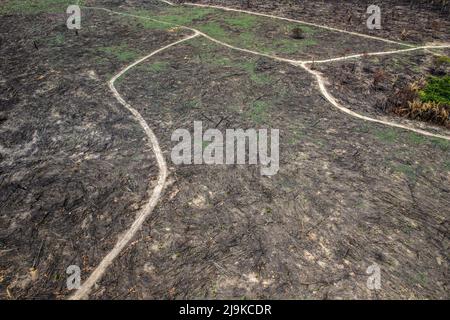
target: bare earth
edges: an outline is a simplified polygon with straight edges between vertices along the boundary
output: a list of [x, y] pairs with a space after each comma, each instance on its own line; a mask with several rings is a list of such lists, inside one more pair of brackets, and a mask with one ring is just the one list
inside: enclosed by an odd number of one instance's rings
[[[166, 187], [154, 211], [90, 292], [89, 299], [265, 298], [274, 299], [449, 299], [450, 141], [355, 118], [336, 109], [321, 95], [315, 77], [299, 66], [227, 48], [200, 36], [167, 49], [134, 67], [114, 84], [124, 99], [137, 110], [157, 137], [170, 172]], [[84, 8], [82, 29], [76, 34], [65, 27], [66, 15], [42, 12], [31, 15], [7, 13], [0, 20], [0, 239], [0, 299], [67, 299], [73, 292], [66, 290], [67, 266], [80, 265], [84, 281], [130, 227], [155, 186], [159, 172], [155, 156], [144, 133], [134, 117], [114, 98], [107, 84], [113, 75], [139, 58], [193, 33], [186, 29], [149, 26], [145, 20]], [[365, 1], [329, 2], [302, 1], [300, 6], [279, 1], [252, 1], [252, 7], [241, 6], [241, 1], [198, 1], [303, 20], [412, 44], [450, 43], [449, 22], [442, 11], [424, 7], [411, 8], [396, 1], [381, 1], [390, 11], [384, 30], [367, 32], [362, 17], [366, 7]], [[329, 92], [344, 106], [362, 115], [406, 125], [449, 137], [450, 129], [403, 119], [382, 112], [378, 106], [386, 99], [395, 80], [407, 82], [429, 71], [432, 55], [425, 50], [316, 65], [327, 81]], [[177, 128], [193, 129], [193, 121], [203, 121], [203, 129], [280, 128], [280, 170], [276, 176], [262, 177], [258, 166], [176, 166], [170, 161], [171, 135]], [[220, 25], [226, 31], [219, 40], [229, 43], [289, 59], [325, 59], [355, 53], [404, 49], [402, 45], [312, 28], [308, 36], [315, 40], [299, 44], [291, 52], [284, 26], [264, 19], [255, 42], [240, 42], [241, 26], [227, 28], [225, 24], [242, 17], [238, 14], [212, 12], [192, 20], [189, 26], [213, 33], [212, 25]], [[86, 1], [86, 5], [105, 7], [120, 13], [143, 9], [169, 19], [168, 6], [160, 1]], [[368, 290], [366, 269], [376, 262], [382, 269], [382, 290]], [[389, 75], [378, 87], [372, 87], [370, 79], [380, 67]], [[356, 7], [352, 20], [343, 19], [349, 7]], [[430, 27], [426, 21], [438, 21]]]

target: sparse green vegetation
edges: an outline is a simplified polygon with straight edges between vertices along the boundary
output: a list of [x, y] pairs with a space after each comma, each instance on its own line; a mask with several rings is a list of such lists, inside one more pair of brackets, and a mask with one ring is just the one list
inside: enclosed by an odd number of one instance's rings
[[316, 31], [316, 29], [314, 29], [311, 27], [305, 25], [297, 26], [299, 25], [294, 26], [290, 25], [289, 27], [288, 25], [288, 29], [287, 33], [292, 33], [294, 29], [301, 29], [304, 34], [306, 34], [313, 35]]
[[426, 143], [430, 143], [435, 147], [439, 148], [444, 151], [449, 151], [450, 149], [450, 142], [446, 140], [438, 138], [429, 138], [427, 137], [413, 132], [409, 134], [408, 139], [410, 143], [417, 145], [421, 145]]
[[165, 30], [171, 27], [171, 26], [165, 23], [155, 21], [147, 19], [138, 19], [140, 26], [145, 29], [161, 30]]
[[[403, 120], [389, 120], [372, 107], [385, 101], [384, 97], [431, 71], [433, 57], [427, 50], [412, 50], [408, 56], [423, 69], [417, 75], [408, 64], [397, 71], [388, 64], [395, 55], [401, 64], [407, 53], [385, 54], [399, 46], [349, 34], [335, 33], [299, 24], [297, 36], [290, 34], [295, 23], [222, 11], [202, 15], [192, 14], [185, 24], [226, 42], [222, 44], [174, 25], [99, 10], [83, 9], [82, 29], [76, 32], [65, 27], [64, 13], [32, 15], [2, 15], [3, 21], [0, 126], [0, 158], [2, 211], [0, 215], [0, 271], [0, 299], [69, 298], [74, 294], [65, 289], [67, 265], [80, 265], [83, 270], [83, 279], [95, 277], [105, 258], [118, 256], [105, 275], [84, 298], [103, 299], [112, 298], [198, 299], [211, 298], [248, 299], [269, 298], [278, 299], [395, 298], [444, 299], [448, 297], [446, 243], [450, 141], [446, 141], [447, 130]], [[339, 7], [334, 16], [315, 17], [314, 21], [330, 25], [347, 24], [348, 29], [365, 23], [349, 11], [350, 20], [345, 19], [342, 3], [325, 4], [313, 1], [299, 4], [278, 2], [274, 12], [297, 13], [299, 18]], [[158, 18], [183, 21], [184, 17], [172, 16], [188, 10], [186, 2], [178, 1], [175, 9], [159, 1], [86, 1], [121, 13], [134, 6], [152, 8], [145, 13]], [[442, 32], [422, 35], [402, 20], [380, 36], [397, 39], [398, 25], [412, 32], [411, 43], [443, 39]], [[382, 290], [366, 290], [365, 268], [378, 263], [382, 269]], [[322, 59], [364, 52], [380, 51], [378, 64], [369, 64], [371, 56], [321, 63]], [[374, 95], [371, 76], [380, 69], [387, 73], [387, 81]], [[434, 17], [420, 10], [420, 23], [425, 24]], [[267, 3], [259, 6], [253, 1], [249, 10], [269, 9]], [[420, 102], [418, 93], [425, 85], [424, 79], [412, 98]], [[115, 281], [114, 275], [126, 273], [126, 279]], [[194, 313], [186, 307], [180, 314]], [[394, 15], [408, 11], [400, 7]]]
[[305, 48], [305, 47], [317, 45], [318, 43], [316, 40], [312, 39], [308, 39], [296, 40], [294, 41], [290, 39], [282, 39], [277, 41], [276, 40], [275, 44], [281, 52], [288, 54], [293, 54], [298, 52]]
[[436, 62], [439, 64], [450, 64], [450, 57], [442, 55], [443, 56], [440, 56], [436, 58]]
[[42, 43], [45, 43], [47, 46], [52, 47], [56, 47], [65, 45], [66, 37], [64, 32], [59, 32], [55, 34], [54, 34], [44, 37], [41, 38]]
[[[247, 48], [268, 54], [275, 54], [279, 53], [290, 54], [295, 54], [304, 51], [305, 47], [317, 45], [319, 43], [311, 36], [320, 31], [315, 28], [285, 21], [274, 21], [246, 14], [224, 12], [216, 9], [204, 8], [176, 7], [172, 7], [162, 10], [156, 13], [145, 10], [133, 11], [132, 13], [139, 16], [155, 19], [176, 25], [181, 25], [195, 28], [212, 37], [238, 47]], [[171, 26], [144, 19], [139, 19], [145, 28], [166, 28]], [[290, 36], [290, 34], [294, 28], [301, 29], [306, 38], [293, 40]], [[264, 29], [269, 30], [271, 36], [268, 36]]]
[[[169, 7], [157, 13], [147, 10], [135, 10], [131, 12], [138, 16], [150, 18], [155, 19], [176, 25], [182, 25], [187, 26], [191, 24], [196, 20], [200, 20], [213, 13], [218, 11], [214, 9], [204, 8], [173, 7]], [[146, 19], [139, 19], [142, 21], [149, 21], [149, 25], [156, 22]], [[164, 26], [167, 27], [167, 25]]]
[[376, 133], [375, 133], [378, 138], [384, 142], [390, 143], [394, 143], [397, 139], [398, 138], [398, 134], [396, 130], [389, 128], [390, 129], [385, 129], [376, 131]]
[[269, 104], [267, 102], [263, 101], [255, 101], [251, 106], [250, 114], [250, 118], [256, 123], [263, 123], [267, 116], [267, 112], [269, 108]]
[[361, 124], [357, 126], [353, 129], [355, 132], [362, 133], [367, 133], [371, 131], [371, 127], [364, 123]]
[[[221, 55], [216, 55], [214, 51], [210, 52], [207, 51], [202, 53], [201, 57], [202, 61], [213, 65], [226, 66], [237, 68], [245, 71], [253, 82], [260, 85], [267, 84], [271, 82], [272, 77], [267, 73], [257, 71], [257, 60], [252, 59], [248, 61], [236, 60], [238, 59], [233, 60], [225, 56]], [[201, 42], [197, 42], [193, 44], [197, 46], [202, 45], [202, 42]]]
[[428, 281], [427, 279], [427, 275], [425, 273], [421, 272], [417, 274], [414, 279], [416, 283], [422, 286], [426, 286]]
[[416, 171], [411, 165], [403, 164], [399, 164], [397, 165], [393, 165], [392, 168], [394, 171], [402, 174], [411, 179], [415, 179], [416, 177]]
[[426, 82], [420, 81], [412, 83], [398, 90], [388, 98], [389, 110], [396, 115], [406, 117], [411, 119], [431, 122], [445, 126], [450, 126], [450, 76], [439, 77], [431, 76]]
[[52, 45], [59, 46], [63, 45], [65, 42], [65, 37], [63, 33], [60, 33], [56, 35], [50, 42]]
[[249, 29], [254, 27], [257, 26], [258, 22], [258, 18], [256, 16], [241, 14], [240, 14], [233, 17], [226, 17], [224, 20], [226, 24], [236, 27], [244, 28], [245, 29]]
[[411, 132], [408, 137], [410, 142], [413, 144], [419, 145], [427, 141], [426, 137], [422, 135], [418, 134], [414, 132]]
[[305, 139], [306, 135], [306, 133], [304, 129], [302, 128], [300, 129], [298, 129], [298, 131], [294, 129], [291, 134], [289, 141], [289, 144], [292, 145], [297, 144], [295, 143], [301, 142]]
[[434, 145], [444, 151], [450, 151], [450, 141], [442, 139], [436, 138], [432, 138], [431, 140], [433, 144]]
[[266, 84], [270, 83], [271, 77], [268, 75], [261, 72], [257, 72], [256, 69], [256, 61], [249, 61], [251, 62], [238, 63], [237, 66], [238, 66], [246, 71], [249, 75], [251, 80], [257, 84]]
[[194, 22], [194, 21], [203, 19], [209, 15], [218, 12], [216, 9], [206, 8], [198, 8], [176, 7], [169, 7], [166, 14], [165, 12], [162, 16], [165, 22], [166, 21], [180, 25], [188, 25]]
[[156, 62], [149, 64], [145, 65], [145, 68], [150, 71], [156, 73], [162, 72], [163, 71], [168, 68], [169, 64], [168, 62]]
[[136, 60], [139, 56], [139, 54], [135, 51], [129, 48], [126, 44], [124, 44], [117, 46], [105, 47], [101, 47], [97, 49], [99, 51], [107, 54], [113, 57], [122, 62], [126, 62]]
[[199, 100], [195, 99], [191, 100], [189, 100], [185, 102], [180, 105], [179, 110], [187, 110], [194, 109], [201, 105], [201, 102]]
[[445, 161], [444, 166], [444, 168], [445, 170], [450, 172], [450, 161]]
[[198, 26], [198, 29], [212, 37], [220, 39], [226, 37], [227, 35], [224, 29], [218, 23], [214, 22], [209, 22]]
[[445, 104], [450, 106], [450, 75], [440, 77], [434, 77], [436, 76], [429, 77], [424, 88], [419, 91], [419, 97], [422, 102], [431, 102]]

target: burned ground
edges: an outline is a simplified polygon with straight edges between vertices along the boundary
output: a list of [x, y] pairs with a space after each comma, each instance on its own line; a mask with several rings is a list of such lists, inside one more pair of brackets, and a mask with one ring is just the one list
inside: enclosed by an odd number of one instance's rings
[[[85, 26], [78, 36], [65, 28], [65, 15], [3, 16], [1, 20], [2, 42], [1, 86], [0, 163], [1, 178], [0, 253], [0, 295], [4, 298], [45, 298], [66, 295], [65, 272], [68, 265], [77, 264], [87, 273], [94, 268], [115, 242], [118, 235], [128, 227], [151, 186], [149, 182], [158, 174], [153, 154], [140, 127], [112, 96], [106, 84], [111, 75], [136, 57], [182, 36], [182, 34], [160, 31], [148, 32], [127, 21], [123, 21], [102, 12], [85, 12], [84, 18]], [[31, 268], [38, 269], [38, 280], [33, 282]], [[111, 54], [109, 48], [123, 47], [119, 54]]]
[[327, 25], [338, 28], [377, 36], [381, 36], [389, 39], [416, 43], [435, 42], [449, 42], [449, 37], [450, 22], [448, 18], [450, 7], [440, 7], [431, 5], [430, 1], [410, 1], [385, 0], [377, 2], [382, 11], [382, 30], [371, 31], [367, 29], [366, 24], [367, 17], [366, 10], [368, 6], [374, 4], [373, 1], [363, 0], [330, 0], [324, 1], [304, 0], [300, 1], [286, 0], [279, 1], [249, 0], [250, 6], [247, 6], [247, 1], [237, 0], [198, 0], [196, 1], [179, 1], [183, 2], [193, 2], [203, 4], [219, 5], [257, 11]]
[[[438, 58], [428, 52], [420, 51], [419, 52], [399, 54], [392, 56], [364, 57], [361, 59], [347, 60], [316, 65], [317, 69], [324, 74], [328, 81], [329, 90], [342, 104], [359, 113], [369, 115], [376, 118], [385, 119], [392, 116], [388, 110], [392, 102], [390, 98], [399, 91], [432, 75], [450, 74], [450, 64], [448, 63], [437, 66], [436, 62]], [[405, 123], [412, 127], [425, 128], [429, 131], [443, 134], [447, 131], [445, 127], [436, 126], [432, 123], [427, 123], [397, 118], [396, 121]]]
[[[371, 298], [448, 298], [448, 220], [450, 200], [450, 145], [448, 141], [358, 120], [336, 110], [320, 95], [315, 78], [300, 67], [227, 49], [200, 37], [171, 48], [134, 67], [115, 83], [125, 100], [137, 109], [158, 137], [170, 170], [169, 182], [157, 208], [92, 291], [91, 299], [143, 298], [290, 298], [296, 299]], [[105, 83], [114, 74], [138, 58], [185, 36], [190, 32], [134, 18], [111, 15], [97, 10], [83, 10], [83, 26], [78, 35], [65, 29], [65, 16], [40, 13], [31, 15], [3, 14], [0, 27], [2, 42], [0, 134], [0, 298], [68, 298], [65, 269], [72, 264], [81, 266], [84, 281], [131, 223], [159, 175], [155, 159], [142, 131], [130, 114], [117, 103]], [[280, 128], [280, 172], [272, 177], [262, 177], [258, 166], [175, 166], [169, 159], [174, 143], [169, 139], [176, 128], [192, 129], [193, 121], [202, 121], [205, 128]], [[328, 79], [330, 90], [349, 108], [379, 117], [369, 100], [366, 105], [359, 102], [370, 87], [345, 71], [355, 63], [363, 80], [379, 66], [406, 79], [427, 70], [427, 56], [420, 53], [319, 66]], [[156, 1], [115, 1], [109, 3], [113, 9], [163, 11], [168, 7]], [[376, 262], [382, 269], [382, 290], [370, 291], [366, 286], [366, 268]], [[326, 15], [317, 17], [322, 24], [340, 25], [340, 18]], [[345, 54], [345, 47], [330, 47], [328, 53]], [[352, 87], [339, 87], [344, 76], [348, 77]], [[104, 6], [105, 1], [86, 1], [88, 5]], [[198, 26], [207, 16], [188, 20]], [[441, 40], [449, 34], [435, 32]], [[357, 53], [365, 51], [364, 44], [363, 40]], [[313, 52], [323, 54], [317, 46]]]
[[[401, 131], [362, 123], [332, 109], [318, 94], [313, 78], [299, 68], [251, 56], [243, 56], [199, 39], [164, 52], [128, 74], [117, 88], [130, 103], [138, 109], [154, 128], [168, 159], [173, 145], [170, 141], [171, 132], [178, 128], [192, 129], [193, 121], [202, 120], [205, 128], [281, 128], [280, 172], [272, 178], [261, 177], [258, 167], [236, 166], [188, 166], [171, 168], [171, 183], [166, 192], [167, 196], [132, 244], [115, 263], [92, 296], [99, 298], [376, 298], [366, 287], [365, 269], [373, 262], [379, 263], [386, 272], [383, 282], [389, 288], [378, 294], [383, 298], [445, 297], [447, 230], [445, 208], [448, 204], [448, 172], [441, 169], [447, 162], [449, 145]], [[166, 64], [155, 72], [154, 65]], [[255, 68], [242, 68], [246, 64], [253, 64]], [[259, 105], [267, 106], [262, 112]]]
[[[123, 10], [143, 17], [152, 18], [171, 23], [195, 28], [216, 39], [238, 47], [284, 58], [299, 60], [317, 60], [330, 58], [356, 52], [360, 53], [386, 50], [404, 49], [409, 47], [399, 44], [386, 42], [373, 39], [369, 39], [303, 24], [234, 12], [229, 12], [212, 8], [200, 8], [192, 6], [160, 6], [156, 8], [145, 6], [131, 6], [127, 4], [119, 7]], [[291, 32], [298, 27], [302, 32], [302, 39], [294, 39]], [[153, 24], [147, 20], [142, 21]]]

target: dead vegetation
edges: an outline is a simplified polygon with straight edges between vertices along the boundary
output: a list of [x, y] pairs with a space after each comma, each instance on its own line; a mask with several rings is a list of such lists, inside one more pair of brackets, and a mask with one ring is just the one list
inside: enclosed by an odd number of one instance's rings
[[398, 116], [405, 117], [414, 120], [420, 120], [444, 126], [450, 128], [450, 104], [434, 101], [422, 101], [420, 92], [426, 87], [427, 83], [424, 79], [401, 88], [396, 89], [394, 93], [387, 98], [384, 108], [386, 112], [394, 114]]
[[[121, 82], [119, 90], [126, 100], [136, 107], [155, 132], [164, 151], [171, 150], [170, 135], [176, 128], [188, 128], [194, 120], [204, 119], [208, 128], [244, 127], [260, 125], [282, 129], [283, 170], [273, 179], [262, 179], [254, 167], [174, 166], [165, 197], [132, 243], [123, 252], [96, 287], [93, 297], [98, 299], [151, 298], [241, 298], [319, 299], [352, 298], [446, 298], [448, 226], [445, 222], [449, 203], [448, 190], [442, 186], [447, 180], [447, 150], [402, 131], [362, 122], [331, 108], [319, 94], [312, 77], [300, 68], [272, 61], [253, 61], [252, 57], [206, 43], [185, 45], [164, 52], [148, 61], [147, 69], [134, 68]], [[26, 32], [36, 29], [57, 38], [60, 24], [51, 24], [44, 15], [30, 19], [23, 16], [6, 16], [2, 24], [6, 43], [0, 50], [6, 62], [0, 66], [6, 82], [0, 101], [5, 101], [0, 118], [1, 144], [26, 145], [37, 131], [37, 148], [19, 156], [9, 153], [0, 153], [0, 200], [0, 299], [67, 298], [65, 267], [74, 264], [81, 265], [83, 280], [112, 247], [118, 237], [133, 221], [135, 212], [147, 195], [148, 180], [157, 176], [157, 169], [140, 129], [126, 111], [122, 110], [104, 84], [138, 52], [142, 55], [174, 41], [182, 34], [137, 28], [102, 12], [83, 16], [88, 26], [80, 32], [84, 45], [67, 34], [64, 46], [39, 45], [40, 50], [17, 50], [21, 32], [11, 32], [14, 20]], [[383, 268], [383, 291], [371, 292], [366, 289], [366, 268], [375, 261]], [[384, 95], [389, 84], [389, 69], [374, 68], [373, 85]], [[350, 81], [358, 66], [353, 63], [348, 73]], [[416, 97], [422, 87], [411, 90]], [[61, 93], [68, 99], [61, 104]]]
[[410, 0], [409, 2], [410, 8], [424, 7], [428, 7], [429, 6], [442, 12], [450, 12], [450, 1], [448, 0]]
[[293, 28], [291, 32], [291, 38], [296, 39], [304, 39], [304, 33], [302, 29], [297, 27], [298, 28]]
[[[421, 79], [395, 90], [387, 100], [387, 110], [393, 114], [411, 119], [425, 121], [450, 128], [450, 77], [448, 74], [450, 62], [450, 58], [446, 56], [435, 56], [429, 70], [430, 74], [426, 79], [422, 77]], [[376, 79], [382, 75], [376, 75]]]
[[384, 82], [387, 78], [385, 71], [382, 69], [377, 69], [374, 74], [373, 77], [373, 86], [374, 88], [378, 88], [380, 84]]

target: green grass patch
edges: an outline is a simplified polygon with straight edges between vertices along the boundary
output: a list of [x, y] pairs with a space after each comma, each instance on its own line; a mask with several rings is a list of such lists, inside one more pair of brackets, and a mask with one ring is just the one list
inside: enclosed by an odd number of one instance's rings
[[51, 36], [47, 38], [46, 42], [47, 42], [49, 46], [60, 46], [64, 45], [65, 41], [65, 37], [64, 33], [59, 33], [54, 36]]
[[397, 141], [398, 135], [397, 131], [393, 129], [385, 129], [383, 130], [377, 130], [375, 133], [375, 134], [381, 141], [389, 143], [393, 143]]
[[427, 138], [425, 136], [418, 134], [414, 132], [413, 132], [409, 134], [408, 139], [410, 143], [418, 145], [425, 143], [427, 140]]
[[226, 32], [219, 23], [215, 22], [209, 22], [198, 26], [197, 28], [201, 31], [205, 33], [214, 38], [221, 39], [228, 37]]
[[271, 53], [272, 44], [266, 43], [267, 39], [260, 39], [255, 32], [256, 31], [242, 31], [238, 37], [233, 36], [228, 40], [235, 46], [248, 48], [259, 51], [259, 52], [267, 54]]
[[448, 160], [444, 162], [444, 168], [445, 170], [450, 172], [450, 160], [449, 162]]
[[284, 53], [289, 54], [293, 54], [303, 50], [305, 48], [309, 46], [314, 46], [318, 44], [317, 40], [311, 39], [304, 39], [300, 40], [290, 39], [282, 39], [275, 42], [274, 43], [278, 48], [278, 50]]
[[[132, 11], [135, 15], [160, 20], [174, 25], [181, 25], [197, 29], [214, 38], [238, 47], [246, 48], [269, 54], [278, 53], [293, 54], [301, 52], [307, 47], [314, 46], [318, 44], [317, 40], [312, 38], [312, 35], [318, 32], [318, 29], [299, 24], [258, 17], [252, 15], [231, 13], [209, 8], [194, 8], [180, 6], [182, 7], [171, 7], [155, 12], [144, 10]], [[150, 20], [139, 19], [144, 26], [148, 28], [165, 28], [169, 27]], [[298, 28], [302, 29], [305, 35], [305, 39], [291, 39], [290, 34], [294, 28]], [[272, 33], [272, 38], [267, 36], [266, 31]]]
[[227, 57], [217, 56], [210, 56], [212, 57], [208, 57], [208, 63], [215, 65], [224, 66], [238, 66], [238, 63]]
[[243, 61], [236, 59], [231, 59], [228, 57], [218, 55], [213, 51], [211, 52], [202, 52], [202, 61], [212, 65], [227, 66], [242, 70], [246, 72], [251, 80], [256, 84], [262, 85], [271, 83], [272, 79], [271, 75], [261, 72], [256, 71], [256, 60]]
[[367, 133], [371, 132], [371, 127], [370, 127], [367, 125], [363, 123], [359, 125], [354, 127], [353, 130], [354, 131], [360, 133]]
[[251, 80], [257, 84], [266, 84], [270, 83], [271, 79], [269, 75], [262, 73], [256, 71], [256, 61], [250, 61], [248, 62], [242, 62], [236, 63], [236, 66], [244, 70], [248, 73]]
[[302, 129], [290, 131], [292, 132], [290, 136], [288, 144], [293, 145], [301, 141], [304, 141], [306, 136], [305, 130], [302, 127]]
[[[0, 5], [0, 14], [27, 14], [50, 13], [58, 13], [56, 12], [65, 13], [69, 5], [77, 4], [77, 1], [71, 0], [5, 0]], [[79, 4], [82, 5], [84, 1], [79, 1]]]
[[201, 103], [198, 99], [194, 99], [192, 100], [188, 100], [180, 104], [178, 108], [179, 111], [186, 111], [199, 108], [200, 106], [201, 108]]
[[309, 26], [296, 24], [297, 25], [289, 25], [287, 28], [288, 33], [292, 33], [293, 29], [300, 28], [306, 36], [307, 35], [312, 35], [316, 33], [317, 31], [317, 29], [315, 29]]
[[424, 273], [416, 273], [418, 274], [414, 277], [414, 281], [418, 284], [422, 286], [426, 286], [428, 282], [428, 279], [426, 274]]
[[56, 35], [54, 39], [53, 43], [58, 46], [63, 45], [65, 42], [65, 38], [64, 34], [60, 33], [61, 34]]
[[429, 77], [425, 86], [423, 89], [419, 91], [419, 96], [422, 102], [433, 102], [445, 104], [450, 106], [450, 74], [442, 77]]
[[202, 141], [202, 151], [206, 151], [204, 150], [213, 142], [209, 141]]
[[408, 137], [409, 142], [412, 144], [421, 145], [421, 144], [430, 143], [435, 147], [440, 149], [443, 151], [450, 151], [450, 141], [444, 139], [436, 138], [431, 138], [415, 133], [410, 133]]
[[146, 65], [146, 69], [154, 73], [158, 73], [163, 71], [167, 69], [169, 65], [169, 63], [167, 62], [153, 62], [155, 63], [148, 64]]
[[139, 70], [146, 72], [155, 73], [155, 74], [158, 73], [165, 71], [170, 65], [170, 63], [162, 61], [154, 61], [156, 62], [140, 64], [135, 67], [138, 71]]
[[169, 7], [161, 16], [163, 20], [180, 25], [188, 25], [192, 24], [196, 20], [200, 20], [215, 12], [219, 12], [215, 9], [209, 8], [197, 8], [175, 7]]
[[259, 19], [255, 16], [250, 15], [246, 14], [240, 14], [234, 17], [225, 17], [224, 20], [225, 23], [231, 26], [236, 27], [247, 29], [253, 28], [258, 25], [258, 23]]
[[444, 151], [450, 151], [450, 141], [444, 139], [436, 138], [432, 138], [431, 141], [434, 146], [439, 148]]
[[269, 84], [271, 81], [271, 76], [266, 74], [253, 72], [250, 76], [250, 78], [254, 83], [259, 84]]
[[148, 29], [155, 30], [165, 30], [170, 28], [170, 25], [164, 23], [151, 20], [147, 19], [137, 19], [139, 20], [139, 24], [145, 29], [150, 30]]
[[402, 164], [398, 164], [400, 165], [393, 165], [392, 168], [395, 172], [400, 173], [413, 180], [416, 178], [416, 170], [410, 165]]
[[[143, 17], [155, 19], [176, 25], [180, 25], [187, 26], [191, 25], [194, 21], [203, 19], [207, 16], [212, 13], [217, 12], [217, 9], [205, 8], [174, 7], [169, 7], [163, 10], [162, 10], [157, 13], [147, 10], [136, 10], [130, 11], [135, 15]], [[157, 22], [151, 22], [151, 20], [146, 20], [149, 21], [149, 26], [152, 26], [152, 24]], [[145, 21], [146, 19], [140, 19], [141, 21]], [[167, 27], [167, 25], [164, 26]]]
[[126, 44], [124, 44], [117, 46], [105, 47], [101, 47], [97, 49], [100, 52], [108, 54], [109, 56], [113, 56], [116, 59], [122, 62], [127, 62], [135, 60], [139, 57], [139, 53], [135, 51], [130, 49]]
[[267, 112], [269, 108], [270, 107], [268, 103], [264, 101], [256, 101], [252, 104], [250, 112], [250, 117], [254, 122], [259, 124], [265, 121], [267, 117]]
[[450, 64], [450, 57], [442, 55], [443, 56], [440, 56], [436, 58], [436, 62], [439, 64]]

